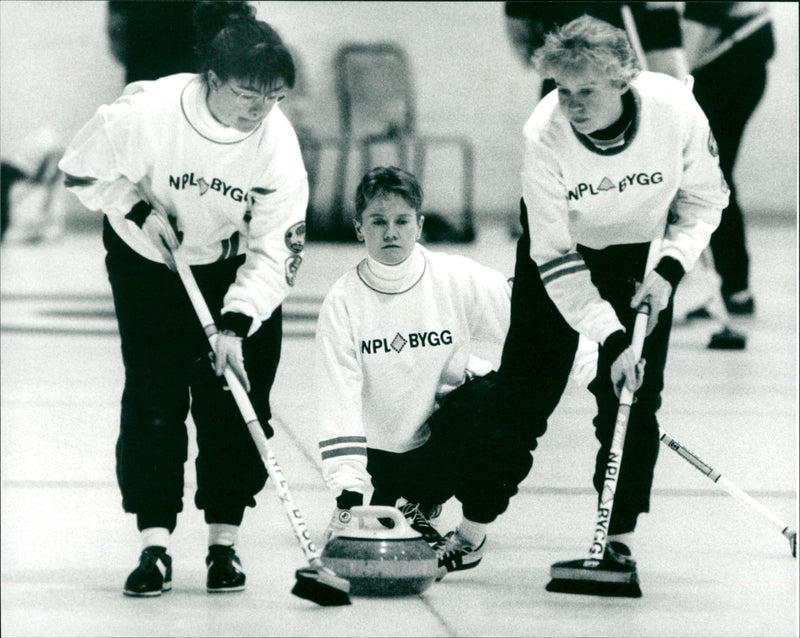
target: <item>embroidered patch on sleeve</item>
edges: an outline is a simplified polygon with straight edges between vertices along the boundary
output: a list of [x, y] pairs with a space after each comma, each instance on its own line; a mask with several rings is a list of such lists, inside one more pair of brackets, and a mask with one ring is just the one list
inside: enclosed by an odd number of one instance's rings
[[288, 257], [285, 262], [285, 273], [287, 284], [290, 286], [294, 286], [296, 275], [303, 258], [295, 254]]
[[299, 253], [303, 251], [305, 243], [306, 233], [306, 222], [298, 222], [290, 227], [285, 234], [285, 242], [287, 247], [294, 253]]

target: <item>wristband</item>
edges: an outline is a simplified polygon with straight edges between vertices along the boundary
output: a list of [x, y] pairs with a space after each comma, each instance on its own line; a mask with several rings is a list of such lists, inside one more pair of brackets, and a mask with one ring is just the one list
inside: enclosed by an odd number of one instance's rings
[[617, 330], [607, 337], [602, 347], [609, 356], [611, 361], [615, 361], [624, 350], [630, 345], [629, 340], [626, 334], [623, 330]]
[[359, 506], [363, 504], [363, 494], [347, 490], [343, 490], [341, 494], [336, 499], [337, 507], [340, 509], [349, 509], [354, 506]]
[[675, 289], [685, 273], [684, 268], [678, 260], [672, 257], [662, 257], [654, 270], [660, 275]]
[[252, 324], [253, 319], [249, 316], [238, 312], [228, 312], [223, 314], [218, 324], [218, 329], [220, 333], [226, 330], [233, 332], [237, 337], [244, 338], [246, 337]]

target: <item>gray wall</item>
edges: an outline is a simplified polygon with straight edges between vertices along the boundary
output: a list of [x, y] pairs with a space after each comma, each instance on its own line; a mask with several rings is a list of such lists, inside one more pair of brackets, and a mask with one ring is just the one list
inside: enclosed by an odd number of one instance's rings
[[[258, 16], [276, 27], [301, 58], [308, 87], [303, 113], [305, 121], [321, 136], [338, 133], [338, 111], [334, 93], [333, 54], [344, 41], [388, 40], [401, 44], [409, 54], [415, 77], [419, 127], [424, 133], [468, 135], [476, 150], [475, 200], [480, 215], [514, 215], [520, 193], [521, 127], [538, 99], [539, 81], [534, 72], [523, 69], [511, 50], [505, 31], [502, 3], [488, 2], [256, 2]], [[37, 2], [4, 0], [0, 5], [0, 150], [5, 158], [25, 151], [26, 135], [46, 125], [67, 141], [100, 104], [114, 99], [123, 87], [123, 71], [110, 55], [105, 30], [106, 5], [103, 1]], [[795, 3], [770, 3], [775, 19], [778, 52], [771, 64], [768, 89], [746, 132], [737, 172], [742, 203], [748, 215], [796, 214], [798, 126], [798, 15]], [[433, 204], [447, 205], [459, 193], [457, 156], [432, 157], [431, 170], [425, 181]], [[328, 191], [334, 162], [332, 156], [323, 160], [322, 197]]]

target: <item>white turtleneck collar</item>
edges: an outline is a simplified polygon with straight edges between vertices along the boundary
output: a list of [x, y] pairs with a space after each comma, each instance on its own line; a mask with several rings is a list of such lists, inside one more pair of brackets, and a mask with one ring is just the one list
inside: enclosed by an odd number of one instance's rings
[[196, 75], [186, 86], [181, 95], [181, 105], [184, 115], [191, 126], [202, 136], [217, 143], [234, 143], [244, 140], [264, 125], [264, 121], [260, 123], [258, 127], [248, 132], [243, 132], [233, 127], [223, 124], [214, 118], [207, 105], [207, 95], [208, 89], [202, 75]]
[[383, 264], [368, 256], [357, 265], [357, 273], [362, 282], [370, 288], [378, 292], [386, 294], [398, 294], [406, 292], [420, 281], [425, 272], [427, 261], [421, 246], [417, 243], [408, 258], [399, 264], [393, 265]]

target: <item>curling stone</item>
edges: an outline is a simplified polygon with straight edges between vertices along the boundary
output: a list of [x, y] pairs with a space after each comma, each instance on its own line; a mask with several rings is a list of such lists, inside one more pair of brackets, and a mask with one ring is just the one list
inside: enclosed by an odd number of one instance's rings
[[[355, 595], [368, 596], [403, 596], [423, 593], [433, 582], [438, 573], [438, 564], [435, 552], [417, 531], [412, 529], [401, 512], [397, 508], [386, 506], [359, 506], [349, 509], [352, 516], [351, 527], [333, 538], [325, 545], [321, 556], [323, 564], [350, 582], [350, 592]], [[377, 519], [391, 519], [394, 527], [388, 528]]]

